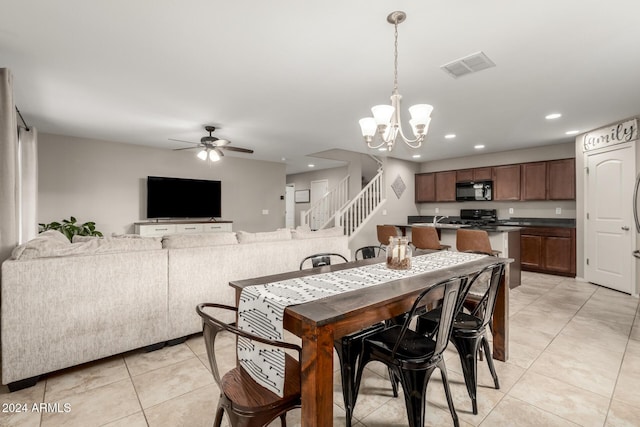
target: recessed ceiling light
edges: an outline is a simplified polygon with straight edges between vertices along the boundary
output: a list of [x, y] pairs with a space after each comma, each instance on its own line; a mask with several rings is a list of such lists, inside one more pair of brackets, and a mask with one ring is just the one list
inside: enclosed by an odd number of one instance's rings
[[445, 134], [445, 139], [452, 139], [456, 137], [456, 135], [454, 134], [447, 134], [446, 136]]
[[479, 144], [477, 145], [476, 146], [475, 144], [474, 149], [481, 149], [485, 148], [485, 145]]
[[553, 113], [546, 116], [544, 117], [548, 120], [551, 120], [559, 118], [563, 115], [559, 113]]
[[308, 164], [308, 167], [312, 168], [316, 166], [313, 164]]
[[282, 156], [281, 161], [286, 161], [286, 159], [287, 158], [283, 157]]
[[570, 130], [572, 131], [568, 131], [567, 130], [566, 135], [574, 135], [580, 133], [580, 131], [578, 130]]
[[415, 154], [411, 157], [415, 158], [419, 158], [422, 156], [419, 154]]

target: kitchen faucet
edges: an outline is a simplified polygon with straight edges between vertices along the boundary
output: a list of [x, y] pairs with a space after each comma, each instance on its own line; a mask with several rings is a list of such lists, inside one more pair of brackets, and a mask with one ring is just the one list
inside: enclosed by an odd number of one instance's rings
[[436, 224], [440, 221], [446, 218], [448, 218], [448, 216], [442, 216], [438, 217], [438, 215], [435, 215], [433, 218], [433, 226], [435, 227]]

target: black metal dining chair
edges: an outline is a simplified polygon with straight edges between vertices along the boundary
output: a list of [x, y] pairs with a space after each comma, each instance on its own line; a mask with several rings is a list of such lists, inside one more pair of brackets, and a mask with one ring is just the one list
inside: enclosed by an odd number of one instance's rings
[[[210, 313], [214, 311], [219, 314], [236, 313], [238, 308], [219, 304], [209, 303], [203, 303], [196, 306], [196, 311], [203, 321], [203, 334], [208, 357], [214, 379], [220, 391], [219, 399], [214, 422], [214, 427], [220, 427], [223, 416], [226, 412], [232, 427], [264, 427], [279, 417], [282, 426], [286, 427], [286, 413], [293, 409], [301, 407], [301, 387], [299, 362], [301, 354], [301, 349], [298, 345], [281, 341], [270, 340], [244, 331], [215, 317]], [[216, 339], [221, 332], [226, 332], [277, 348], [292, 351], [297, 355], [297, 359], [285, 353], [285, 378], [283, 396], [280, 397], [256, 382], [242, 366], [228, 363], [224, 364], [218, 362], [216, 358]], [[221, 373], [220, 367], [234, 366]]]
[[[334, 340], [334, 346], [340, 362], [343, 393], [343, 397], [345, 405], [346, 419], [346, 427], [351, 427], [351, 421], [354, 407], [357, 396], [357, 389], [355, 389], [355, 372], [361, 349], [363, 339], [370, 334], [385, 328], [385, 323], [377, 323], [377, 324]], [[331, 264], [331, 257], [326, 256], [330, 254], [322, 253], [324, 254], [317, 254], [306, 257], [300, 265], [301, 271], [306, 260], [311, 259], [314, 267], [318, 266]], [[394, 397], [398, 397], [397, 386], [397, 382], [393, 377], [391, 380]], [[314, 259], [321, 260], [319, 265], [313, 264]], [[346, 261], [344, 257], [338, 254], [339, 257]]]
[[[468, 283], [468, 296], [474, 299], [474, 307], [469, 313], [465, 313], [462, 308], [464, 304], [464, 298], [458, 303], [459, 309], [454, 321], [451, 340], [458, 351], [468, 393], [472, 401], [472, 409], [474, 414], [478, 414], [477, 403], [477, 360], [482, 348], [496, 389], [500, 388], [498, 379], [493, 362], [490, 348], [487, 338], [486, 329], [490, 325], [498, 293], [505, 267], [504, 263], [495, 263], [486, 267], [474, 276]], [[437, 309], [418, 317], [417, 329], [420, 333], [429, 334], [435, 330], [438, 321]], [[471, 294], [474, 288], [486, 289], [477, 301], [476, 296]]]
[[354, 256], [355, 260], [377, 258], [383, 253], [387, 253], [386, 252], [385, 248], [381, 246], [365, 246], [357, 249]]
[[336, 253], [319, 253], [311, 255], [304, 258], [301, 262], [299, 268], [301, 271], [304, 267], [304, 265], [309, 259], [313, 268], [322, 266], [331, 265], [331, 261], [332, 257], [337, 258], [345, 262], [348, 262], [347, 258], [340, 254]]
[[[456, 427], [459, 423], [450, 391], [445, 362], [443, 355], [450, 337], [460, 290], [466, 286], [467, 277], [456, 277], [431, 286], [419, 294], [402, 324], [389, 326], [373, 333], [364, 338], [359, 363], [357, 368], [355, 385], [356, 395], [360, 385], [364, 367], [371, 361], [383, 362], [391, 370], [393, 377], [399, 378], [403, 388], [408, 419], [410, 427], [424, 427], [427, 387], [432, 373], [436, 368], [440, 369], [449, 409]], [[440, 294], [442, 294], [437, 327], [432, 335], [424, 335], [413, 330], [409, 327], [422, 310], [425, 304]]]

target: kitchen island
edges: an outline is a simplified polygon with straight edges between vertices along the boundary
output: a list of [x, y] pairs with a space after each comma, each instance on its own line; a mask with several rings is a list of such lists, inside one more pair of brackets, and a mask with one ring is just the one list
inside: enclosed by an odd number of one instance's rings
[[[491, 224], [474, 226], [462, 224], [436, 223], [435, 227], [439, 232], [441, 244], [450, 245], [453, 251], [456, 247], [456, 233], [458, 228], [477, 229], [487, 231], [492, 249], [500, 251], [500, 257], [513, 259], [513, 262], [508, 265], [505, 272], [506, 280], [510, 288], [515, 288], [521, 284], [521, 261], [520, 244], [521, 238], [520, 233], [521, 227], [515, 226], [495, 225]], [[412, 226], [434, 226], [433, 222], [414, 222], [402, 226], [406, 228], [406, 234], [410, 237], [410, 230]]]

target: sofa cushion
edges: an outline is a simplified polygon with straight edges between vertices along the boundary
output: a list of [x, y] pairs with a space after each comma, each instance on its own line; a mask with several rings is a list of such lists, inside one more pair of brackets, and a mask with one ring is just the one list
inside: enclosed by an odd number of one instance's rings
[[72, 243], [60, 232], [54, 230], [50, 230], [42, 233], [33, 239], [16, 247], [12, 252], [11, 259], [19, 260], [22, 259], [30, 259], [46, 257], [84, 254], [97, 247], [97, 242], [88, 242]]
[[153, 250], [162, 249], [162, 241], [158, 238], [142, 238], [138, 239], [122, 238], [108, 238], [104, 239], [97, 239], [98, 244], [94, 253], [104, 253], [121, 252], [134, 251]]
[[325, 237], [335, 237], [344, 235], [343, 227], [333, 227], [331, 228], [323, 229], [315, 231], [308, 231], [301, 228], [297, 228], [293, 234], [293, 239], [303, 239]]
[[50, 257], [59, 257], [133, 251], [151, 250], [162, 249], [162, 244], [160, 240], [155, 238], [133, 239], [118, 239], [102, 238], [91, 236], [74, 236], [74, 242], [72, 243], [61, 233], [51, 230], [42, 233], [35, 238], [15, 248], [12, 253], [11, 259], [21, 260]]
[[191, 234], [176, 234], [164, 236], [162, 239], [162, 247], [168, 249], [175, 249], [195, 247], [201, 247], [225, 245], [238, 244], [238, 240], [235, 232], [215, 232], [211, 233]]
[[102, 237], [96, 236], [87, 236], [75, 235], [73, 236], [72, 237], [72, 243], [77, 243], [89, 241], [101, 238]]
[[279, 230], [267, 232], [260, 232], [252, 233], [243, 231], [239, 231], [237, 235], [239, 243], [243, 244], [247, 243], [266, 242], [286, 240], [292, 240], [292, 235], [290, 229], [279, 229]]

